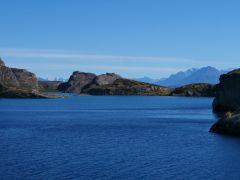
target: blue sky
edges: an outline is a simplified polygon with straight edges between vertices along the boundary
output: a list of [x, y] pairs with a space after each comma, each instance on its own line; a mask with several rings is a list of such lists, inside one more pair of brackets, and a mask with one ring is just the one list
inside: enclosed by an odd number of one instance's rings
[[200, 67], [210, 65], [222, 69], [239, 66], [240, 53], [239, 49], [240, 35], [240, 1], [236, 0], [115, 0], [43, 0], [39, 1], [29, 0], [0, 0], [1, 9], [0, 14], [0, 55], [6, 62], [10, 66], [25, 68], [35, 72], [38, 76], [52, 78], [61, 76], [66, 78], [75, 70], [98, 73], [115, 72], [127, 77], [136, 77], [149, 76], [155, 78], [160, 78], [179, 71], [194, 67]]

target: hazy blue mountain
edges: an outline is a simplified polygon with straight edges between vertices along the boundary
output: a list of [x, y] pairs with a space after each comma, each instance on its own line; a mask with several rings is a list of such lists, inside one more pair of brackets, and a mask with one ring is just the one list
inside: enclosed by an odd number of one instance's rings
[[144, 76], [146, 77], [138, 78], [137, 78], [132, 79], [138, 81], [142, 82], [154, 84], [159, 81], [164, 79], [155, 79], [148, 77]]
[[164, 80], [157, 81], [156, 84], [166, 86], [172, 87], [176, 87], [194, 83], [203, 83], [216, 84], [219, 82], [219, 78], [221, 74], [227, 73], [231, 69], [225, 70], [219, 70], [213, 67], [209, 66], [208, 67], [204, 67], [199, 69], [193, 68], [183, 72], [179, 72], [175, 74], [169, 75], [171, 76], [167, 78]]
[[54, 79], [50, 79], [41, 77], [36, 78], [39, 80], [37, 81], [56, 81], [65, 82], [69, 79], [65, 79], [62, 77], [55, 77]]

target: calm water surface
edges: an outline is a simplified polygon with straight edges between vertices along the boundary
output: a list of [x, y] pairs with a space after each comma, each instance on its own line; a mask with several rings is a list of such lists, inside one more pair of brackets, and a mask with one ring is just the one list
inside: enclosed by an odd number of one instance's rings
[[209, 128], [216, 120], [211, 111], [211, 98], [151, 97], [78, 97], [74, 96], [67, 99], [31, 100], [0, 100], [0, 179], [130, 179], [190, 179], [194, 180], [231, 179], [240, 180], [240, 139], [208, 133]]

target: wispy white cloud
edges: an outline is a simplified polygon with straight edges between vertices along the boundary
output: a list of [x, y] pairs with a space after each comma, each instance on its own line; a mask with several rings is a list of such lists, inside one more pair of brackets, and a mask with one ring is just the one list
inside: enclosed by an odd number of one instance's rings
[[54, 50], [34, 49], [14, 48], [0, 48], [0, 55], [5, 57], [24, 58], [37, 58], [57, 60], [67, 60], [65, 59], [74, 60], [97, 60], [112, 61], [116, 60], [125, 61], [153, 61], [161, 63], [161, 62], [166, 63], [194, 63], [195, 61], [188, 59], [184, 58], [168, 57], [145, 56], [133, 56], [113, 55], [89, 54], [85, 54], [76, 52], [61, 50]]
[[[180, 68], [176, 68], [160, 67], [152, 67], [134, 66], [122, 66], [104, 65], [90, 65], [92, 66], [84, 65], [80, 65], [78, 68], [79, 71], [93, 70], [95, 71], [114, 72], [132, 72], [136, 71], [141, 72], [164, 73], [169, 73], [176, 72], [184, 70], [185, 69]], [[47, 68], [50, 69], [62, 70], [67, 69], [73, 69], [77, 70], [75, 65], [69, 64], [52, 64], [52, 63], [47, 65]]]

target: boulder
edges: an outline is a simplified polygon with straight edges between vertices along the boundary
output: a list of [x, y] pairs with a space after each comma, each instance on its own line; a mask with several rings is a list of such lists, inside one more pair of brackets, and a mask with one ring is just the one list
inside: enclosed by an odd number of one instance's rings
[[231, 135], [235, 135], [240, 136], [240, 114], [238, 113], [227, 112], [224, 116], [223, 116], [211, 127], [210, 132], [222, 134]]

